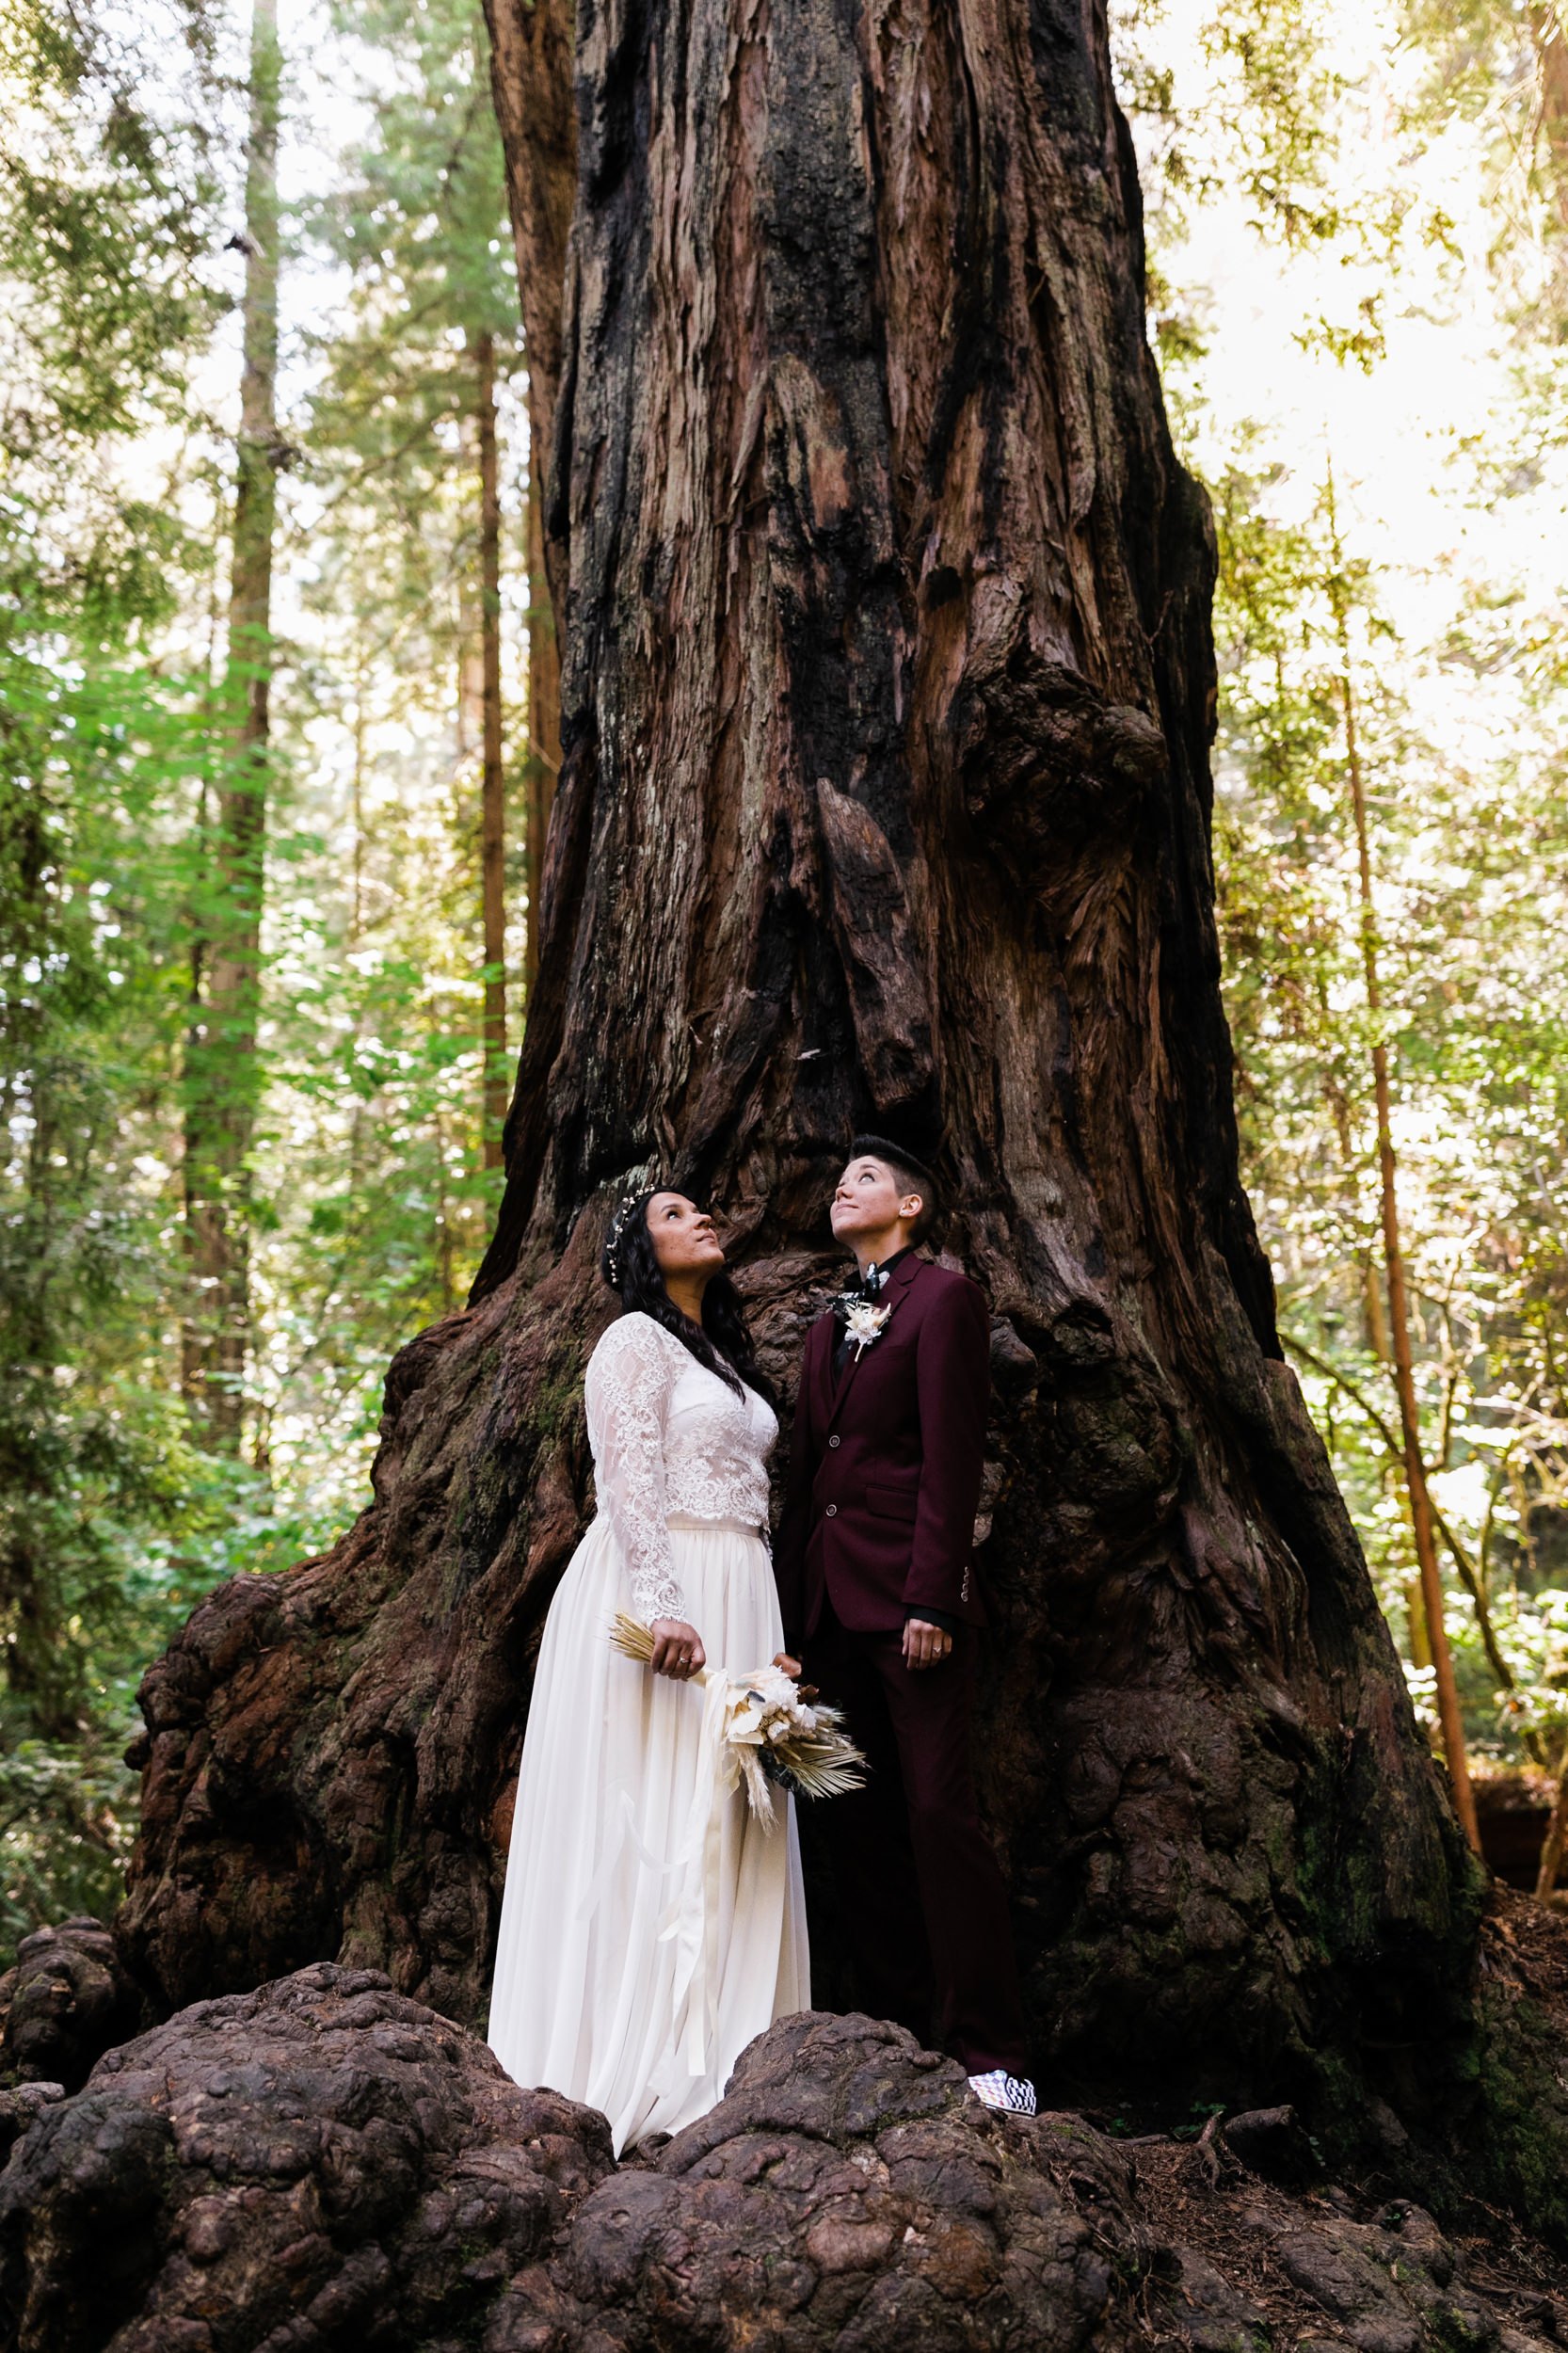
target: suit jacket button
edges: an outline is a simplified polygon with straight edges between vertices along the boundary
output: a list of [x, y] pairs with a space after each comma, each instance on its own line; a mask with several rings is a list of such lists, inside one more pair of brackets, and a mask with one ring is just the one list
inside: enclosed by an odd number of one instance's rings
[[825, 1516], [829, 1517], [836, 1516], [838, 1508], [836, 1504], [830, 1503], [825, 1507]]
[[828, 1440], [828, 1445], [830, 1449], [838, 1449], [840, 1444], [840, 1437], [837, 1434], [832, 1434]]

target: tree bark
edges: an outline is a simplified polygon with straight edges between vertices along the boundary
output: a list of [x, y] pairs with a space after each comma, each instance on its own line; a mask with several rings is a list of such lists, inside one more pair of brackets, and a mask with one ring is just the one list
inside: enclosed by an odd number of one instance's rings
[[560, 766], [560, 674], [559, 650], [544, 558], [542, 449], [531, 439], [525, 513], [525, 544], [529, 595], [528, 622], [528, 740], [525, 865], [524, 984], [530, 1000], [538, 963], [539, 904], [548, 823]]
[[482, 682], [481, 853], [483, 945], [485, 968], [483, 1119], [485, 1164], [499, 1167], [510, 1078], [506, 1066], [505, 813], [501, 671], [501, 535], [493, 336], [487, 330], [476, 339], [478, 445], [480, 488], [480, 634]]
[[[1406, 2112], [1437, 2103], [1467, 2041], [1478, 1879], [1420, 1737], [1351, 1525], [1274, 1335], [1271, 1281], [1240, 1189], [1208, 856], [1212, 542], [1204, 501], [1174, 458], [1144, 325], [1140, 199], [1098, 10], [1046, 1], [732, 0], [580, 1], [577, 30], [579, 195], [569, 250], [547, 531], [564, 633], [561, 779], [546, 848], [540, 959], [510, 1115], [504, 1207], [472, 1305], [393, 1363], [373, 1508], [324, 1561], [223, 1588], [148, 1679], [144, 1830], [123, 1933], [165, 2001], [252, 1982], [323, 1953], [376, 1964], [448, 2015], [483, 2016], [529, 1679], [545, 1609], [588, 1505], [581, 1368], [609, 1306], [594, 1267], [611, 1202], [654, 1169], [716, 1205], [768, 1364], [791, 1388], [807, 1323], [840, 1277], [824, 1218], [831, 1179], [857, 1125], [886, 1129], [936, 1161], [955, 1204], [947, 1245], [993, 1300], [995, 1397], [980, 1554], [994, 1623], [984, 1673], [982, 1789], [1012, 1888], [1039, 2071], [1047, 2079], [1333, 2091], [1342, 2119], [1370, 2083]], [[495, 0], [496, 77], [520, 223], [541, 217], [527, 180], [548, 9]], [[531, 357], [545, 301], [520, 229]]]
[[525, 529], [529, 591], [528, 758], [525, 873], [524, 983], [530, 1007], [537, 970], [545, 841], [561, 760], [559, 617], [564, 609], [566, 565], [561, 521], [552, 506], [552, 442], [562, 364], [562, 296], [576, 181], [576, 126], [572, 103], [573, 13], [568, 0], [486, 0], [495, 105], [504, 146], [528, 365], [530, 444]]
[[249, 1320], [249, 1155], [260, 1086], [257, 1062], [272, 651], [270, 604], [278, 470], [282, 456], [277, 424], [279, 211], [277, 175], [280, 71], [276, 0], [254, 0], [250, 38], [242, 376], [225, 700], [231, 729], [205, 848], [210, 866], [195, 968], [199, 980], [185, 1061], [184, 1177], [187, 1250], [193, 1296], [183, 1331], [183, 1385], [212, 1440], [232, 1451], [240, 1444]]
[[556, 613], [562, 612], [565, 587], [564, 546], [549, 491], [555, 472], [551, 456], [563, 360], [562, 296], [576, 186], [577, 133], [573, 106], [573, 8], [570, 0], [484, 0], [490, 40], [492, 91], [504, 155], [528, 366], [532, 478], [543, 486], [543, 554]]

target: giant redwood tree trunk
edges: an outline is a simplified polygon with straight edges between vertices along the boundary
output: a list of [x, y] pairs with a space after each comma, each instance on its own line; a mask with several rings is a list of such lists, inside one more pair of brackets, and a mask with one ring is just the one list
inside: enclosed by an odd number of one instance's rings
[[[654, 1171], [706, 1196], [726, 1218], [769, 1363], [786, 1378], [835, 1269], [824, 1209], [853, 1128], [884, 1128], [935, 1160], [957, 1201], [947, 1245], [994, 1302], [996, 1398], [983, 1556], [992, 1605], [982, 1779], [1013, 1891], [1042, 2074], [1229, 2089], [1371, 2080], [1408, 2112], [1465, 2033], [1476, 1881], [1412, 1716], [1352, 1529], [1273, 1335], [1271, 1282], [1240, 1187], [1208, 850], [1211, 542], [1203, 499], [1174, 459], [1144, 327], [1139, 193], [1095, 0], [578, 0], [576, 171], [547, 513], [563, 637], [563, 769], [548, 842], [542, 957], [508, 1129], [508, 1190], [473, 1303], [393, 1364], [375, 1505], [327, 1560], [219, 1593], [150, 1676], [146, 1828], [123, 1928], [141, 1967], [168, 2004], [340, 1954], [465, 2020], [483, 2016], [531, 1663], [545, 1609], [589, 1503], [580, 1369], [607, 1306], [593, 1270], [610, 1201]], [[552, 0], [493, 0], [502, 105], [536, 359], [532, 122], [555, 122], [567, 50]]]

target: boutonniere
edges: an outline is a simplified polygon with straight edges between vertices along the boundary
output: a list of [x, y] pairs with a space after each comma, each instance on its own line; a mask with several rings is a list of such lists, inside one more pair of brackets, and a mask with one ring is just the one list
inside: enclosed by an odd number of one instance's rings
[[880, 1336], [890, 1317], [891, 1305], [877, 1305], [863, 1298], [846, 1296], [838, 1303], [838, 1311], [841, 1317], [846, 1337], [855, 1346], [856, 1360]]

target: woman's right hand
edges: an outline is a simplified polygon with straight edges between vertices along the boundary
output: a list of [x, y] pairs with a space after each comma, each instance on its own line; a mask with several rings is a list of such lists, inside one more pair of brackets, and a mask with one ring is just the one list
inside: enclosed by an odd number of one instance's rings
[[649, 1664], [653, 1672], [678, 1681], [687, 1680], [700, 1672], [706, 1663], [706, 1653], [695, 1627], [685, 1622], [661, 1617], [653, 1621], [650, 1629], [654, 1647]]

